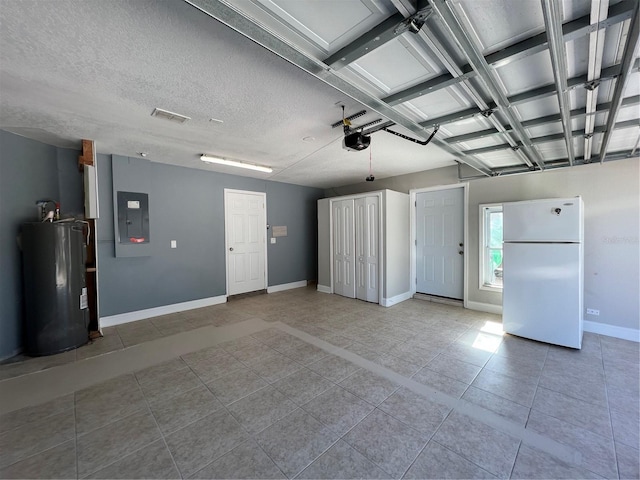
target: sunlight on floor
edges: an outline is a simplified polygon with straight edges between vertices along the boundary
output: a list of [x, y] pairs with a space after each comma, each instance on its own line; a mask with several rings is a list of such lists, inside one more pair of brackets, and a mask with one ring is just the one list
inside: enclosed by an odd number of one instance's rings
[[504, 332], [502, 329], [502, 323], [487, 321], [481, 329], [471, 347], [489, 352], [495, 352], [501, 343]]

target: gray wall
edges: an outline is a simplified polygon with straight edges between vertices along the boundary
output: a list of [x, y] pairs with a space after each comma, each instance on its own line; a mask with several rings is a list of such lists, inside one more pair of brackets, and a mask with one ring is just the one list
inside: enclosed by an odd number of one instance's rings
[[[585, 204], [585, 307], [600, 309], [600, 316], [585, 316], [585, 320], [634, 329], [640, 328], [640, 307], [637, 294], [640, 290], [639, 226], [640, 210], [640, 172], [637, 158], [619, 161], [520, 175], [479, 179], [469, 182], [468, 226], [469, 245], [466, 250], [469, 257], [469, 270], [466, 277], [469, 301], [497, 305], [502, 303], [501, 293], [479, 290], [479, 204], [544, 198], [582, 196]], [[413, 174], [325, 190], [328, 196], [344, 195], [385, 188], [407, 193], [410, 189], [458, 184], [456, 167], [447, 167]]]
[[324, 228], [318, 228], [318, 284], [325, 287], [332, 288], [331, 275], [331, 271], [330, 244], [331, 240], [330, 231], [330, 203], [328, 198], [318, 200], [317, 207], [318, 225], [327, 226]]
[[385, 216], [385, 256], [384, 260], [385, 276], [385, 286], [384, 297], [388, 299], [410, 292], [410, 232], [410, 218], [409, 197], [394, 191], [385, 191], [384, 200], [386, 204], [384, 212]]
[[[268, 282], [270, 286], [300, 281], [316, 279], [317, 263], [317, 229], [316, 202], [323, 194], [322, 190], [149, 162], [148, 169], [148, 186], [151, 242], [149, 257], [115, 257], [111, 155], [98, 155], [98, 171], [100, 202], [100, 216], [98, 226], [98, 241], [100, 300], [100, 316], [107, 316], [200, 299], [224, 295], [226, 281], [224, 239], [224, 188], [266, 192], [267, 202], [267, 222], [271, 225], [287, 225], [288, 237], [279, 237], [276, 244], [268, 244]], [[170, 249], [170, 240], [177, 240], [177, 249]]]
[[0, 248], [2, 252], [0, 259], [0, 360], [9, 357], [19, 352], [22, 348], [22, 287], [21, 256], [16, 240], [20, 225], [25, 222], [38, 220], [36, 201], [42, 199], [58, 200], [61, 204], [62, 215], [82, 213], [82, 177], [77, 168], [78, 151], [54, 147], [7, 132], [0, 130], [0, 225]]

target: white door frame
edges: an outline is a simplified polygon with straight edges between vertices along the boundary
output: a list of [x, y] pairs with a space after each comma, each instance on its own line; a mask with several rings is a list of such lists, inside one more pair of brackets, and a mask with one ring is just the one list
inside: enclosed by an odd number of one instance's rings
[[225, 229], [224, 233], [225, 243], [225, 297], [229, 298], [229, 276], [228, 253], [229, 249], [227, 232], [228, 233], [227, 199], [227, 193], [249, 194], [261, 196], [263, 200], [264, 208], [265, 227], [264, 244], [264, 288], [268, 289], [268, 273], [267, 240], [267, 235], [266, 231], [267, 225], [267, 211], [266, 192], [249, 191], [225, 188], [223, 192], [223, 198], [224, 220]]
[[334, 201], [339, 201], [353, 199], [355, 204], [355, 199], [370, 196], [374, 196], [378, 197], [378, 233], [379, 237], [378, 248], [378, 257], [379, 261], [378, 270], [378, 304], [381, 304], [383, 296], [384, 261], [382, 261], [384, 250], [383, 219], [383, 191], [375, 191], [373, 192], [366, 192], [358, 194], [329, 198], [329, 230], [330, 240], [329, 244], [330, 272], [330, 293], [334, 294], [334, 270], [333, 265], [334, 261], [333, 244], [333, 205]]
[[464, 200], [463, 225], [464, 250], [463, 267], [463, 306], [467, 309], [468, 295], [468, 285], [467, 278], [469, 253], [468, 234], [468, 182], [464, 183], [424, 188], [413, 189], [409, 191], [410, 197], [410, 237], [411, 241], [410, 258], [410, 278], [411, 294], [414, 295], [417, 291], [416, 287], [417, 269], [416, 260], [417, 262], [417, 231], [416, 208], [417, 194], [421, 193], [445, 190], [450, 190], [456, 188], [462, 188]]

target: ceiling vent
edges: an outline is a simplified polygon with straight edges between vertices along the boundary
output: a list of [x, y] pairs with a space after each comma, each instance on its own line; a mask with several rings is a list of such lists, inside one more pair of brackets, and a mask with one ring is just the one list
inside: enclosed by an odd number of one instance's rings
[[173, 122], [180, 123], [184, 123], [192, 118], [180, 114], [158, 108], [155, 108], [150, 116], [152, 116], [165, 119]]

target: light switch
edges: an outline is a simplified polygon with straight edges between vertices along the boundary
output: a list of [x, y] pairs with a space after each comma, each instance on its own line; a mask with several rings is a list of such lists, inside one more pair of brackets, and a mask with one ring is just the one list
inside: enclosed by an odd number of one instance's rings
[[271, 245], [272, 244], [276, 244], [276, 240], [278, 239], [272, 237], [270, 240]]
[[177, 241], [175, 240], [171, 240], [171, 248], [173, 249], [177, 248]]

